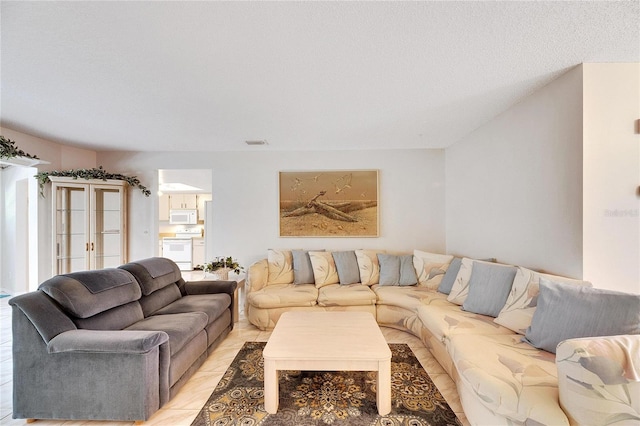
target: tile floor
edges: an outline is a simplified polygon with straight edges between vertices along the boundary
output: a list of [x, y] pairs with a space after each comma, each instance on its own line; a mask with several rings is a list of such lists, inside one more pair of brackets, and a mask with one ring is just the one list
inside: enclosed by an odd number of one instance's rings
[[[270, 333], [256, 328], [247, 321], [241, 313], [240, 320], [229, 335], [173, 399], [151, 417], [144, 425], [189, 426], [210, 395], [238, 351], [246, 341], [267, 341]], [[11, 340], [11, 309], [7, 302], [9, 298], [0, 298], [0, 425], [22, 425], [26, 423], [24, 419], [12, 419], [12, 363]], [[463, 412], [454, 383], [418, 339], [409, 333], [383, 327], [383, 333], [389, 343], [405, 343], [409, 345], [463, 424], [469, 424]], [[132, 422], [68, 421], [59, 421], [39, 420], [34, 424], [39, 426], [118, 425], [132, 425]]]

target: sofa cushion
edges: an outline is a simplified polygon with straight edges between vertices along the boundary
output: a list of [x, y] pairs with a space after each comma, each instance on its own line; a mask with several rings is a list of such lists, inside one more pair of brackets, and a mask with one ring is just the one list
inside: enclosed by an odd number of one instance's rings
[[141, 289], [136, 280], [129, 272], [118, 269], [105, 269], [79, 272], [56, 276], [42, 283], [39, 288], [63, 307], [70, 314], [79, 318], [87, 318], [121, 305], [138, 300], [141, 296]]
[[340, 283], [335, 263], [332, 254], [329, 252], [310, 251], [309, 253], [314, 273], [315, 286], [319, 288], [325, 285]]
[[531, 324], [532, 317], [536, 309], [539, 290], [539, 281], [541, 277], [557, 282], [590, 287], [593, 286], [589, 282], [552, 275], [539, 273], [523, 267], [518, 267], [511, 290], [505, 304], [494, 321], [520, 334], [524, 335], [527, 329]]
[[614, 291], [557, 283], [541, 278], [539, 286], [540, 292], [536, 311], [533, 316], [532, 322], [525, 335], [525, 339], [534, 346], [555, 353], [556, 347], [561, 341], [572, 338], [636, 334], [640, 334], [640, 295], [625, 293]]
[[181, 279], [181, 273], [177, 265], [170, 259], [159, 257], [153, 257], [128, 263], [119, 267], [119, 269], [123, 269], [131, 273], [139, 283], [141, 287], [143, 295], [147, 296], [169, 285], [179, 282]]
[[450, 264], [454, 257], [451, 255], [447, 255], [431, 253], [419, 250], [414, 250], [413, 255], [413, 264], [418, 277], [418, 281], [419, 285], [428, 287], [433, 290], [437, 289], [443, 278]]
[[308, 251], [306, 250], [292, 250], [292, 257], [294, 277], [293, 284], [313, 284], [316, 282], [314, 280], [313, 269]]
[[413, 255], [401, 255], [377, 254], [380, 267], [380, 285], [406, 286], [415, 285], [417, 284], [417, 278], [413, 263]]
[[381, 253], [385, 253], [385, 251], [373, 250], [355, 250], [357, 260], [360, 274], [360, 279], [362, 284], [371, 286], [379, 283], [379, 277], [380, 271], [377, 254]]
[[476, 260], [468, 258], [462, 258], [461, 265], [448, 298], [449, 301], [458, 305], [462, 305], [468, 296], [469, 290], [469, 284], [474, 264], [481, 263], [496, 265], [499, 267], [512, 268], [512, 265], [507, 265], [495, 264], [494, 262], [485, 260]]
[[478, 262], [476, 262], [473, 267], [469, 283], [469, 293], [462, 306], [464, 310], [480, 314], [496, 317], [504, 305], [510, 292], [517, 269], [514, 267], [505, 267], [501, 265]]
[[370, 287], [358, 283], [349, 285], [343, 284], [336, 284], [324, 286], [318, 289], [318, 305], [327, 307], [330, 306], [350, 306], [375, 305], [377, 299], [375, 294]]
[[535, 348], [521, 341], [521, 336], [516, 334], [498, 335], [459, 334], [450, 336], [447, 340], [447, 348], [459, 377], [458, 386], [464, 387], [463, 394], [470, 394], [476, 396], [476, 401], [482, 404], [490, 410], [507, 418], [518, 424], [547, 425], [569, 425], [568, 419], [558, 404], [557, 371], [553, 354]]
[[143, 319], [144, 317], [141, 307], [138, 301], [134, 301], [126, 304], [115, 307], [87, 318], [72, 318], [78, 329], [101, 330], [121, 330]]
[[444, 342], [446, 338], [452, 335], [463, 334], [491, 335], [496, 334], [514, 334], [511, 330], [494, 323], [492, 317], [482, 315], [464, 311], [458, 306], [449, 304], [441, 306], [432, 305], [418, 306], [416, 310], [418, 317], [433, 336], [440, 342]]
[[456, 256], [450, 263], [438, 287], [438, 291], [444, 294], [450, 294], [452, 288], [460, 268], [462, 259]]
[[185, 313], [161, 315], [155, 315], [144, 319], [126, 328], [125, 330], [136, 330], [163, 331], [167, 333], [169, 337], [170, 355], [172, 356], [177, 353], [199, 333], [203, 331], [208, 322], [208, 318], [206, 314], [202, 312]]
[[410, 310], [414, 310], [419, 307], [433, 304], [441, 306], [447, 306], [451, 304], [446, 300], [446, 295], [432, 290], [426, 287], [418, 286], [385, 286], [375, 285], [370, 288], [375, 292], [377, 299], [377, 305], [389, 305], [396, 306]]
[[156, 311], [154, 315], [159, 315], [183, 313], [194, 312], [204, 312], [208, 317], [207, 325], [212, 323], [221, 316], [223, 312], [229, 308], [231, 304], [231, 297], [224, 292], [219, 294], [204, 294], [184, 296], [161, 309]]
[[257, 291], [251, 292], [247, 295], [247, 302], [252, 306], [263, 309], [305, 306], [312, 306], [316, 305], [318, 296], [318, 289], [312, 284], [273, 284], [265, 287]]
[[332, 254], [338, 275], [340, 284], [351, 284], [360, 283], [360, 274], [356, 256], [354, 251], [342, 251], [338, 252], [333, 252]]
[[268, 275], [267, 284], [288, 284], [294, 282], [293, 261], [292, 250], [285, 250], [269, 249], [267, 258], [268, 264]]
[[640, 336], [625, 335], [591, 338], [569, 339], [560, 343], [557, 348], [556, 364], [558, 371], [558, 384], [560, 404], [572, 423], [578, 425], [593, 424], [597, 425], [630, 424], [638, 424], [640, 409]]

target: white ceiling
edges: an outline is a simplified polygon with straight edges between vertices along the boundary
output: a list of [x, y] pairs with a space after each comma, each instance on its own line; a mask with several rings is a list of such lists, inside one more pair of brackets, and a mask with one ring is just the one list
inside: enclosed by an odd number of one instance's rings
[[[174, 151], [435, 148], [450, 145], [572, 67], [584, 62], [640, 62], [640, 1], [613, 2], [430, 2], [26, 2], [1, 1], [1, 125], [47, 139], [102, 150]], [[244, 140], [267, 139], [268, 146], [246, 147]]]

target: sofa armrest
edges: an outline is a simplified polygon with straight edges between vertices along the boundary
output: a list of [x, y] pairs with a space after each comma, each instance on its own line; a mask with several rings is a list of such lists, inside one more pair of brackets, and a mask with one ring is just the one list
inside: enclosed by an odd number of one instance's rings
[[168, 341], [168, 334], [162, 331], [106, 330], [91, 330], [80, 329], [64, 332], [51, 339], [47, 345], [47, 351], [50, 353], [77, 352], [111, 353], [115, 354], [120, 353], [145, 353], [162, 344]]
[[640, 334], [602, 337], [570, 339], [562, 342], [557, 346], [556, 363], [558, 370], [558, 383], [560, 404], [573, 424], [593, 424], [634, 423], [640, 421], [640, 351]]
[[253, 291], [257, 291], [261, 289], [267, 285], [268, 277], [268, 264], [267, 259], [263, 259], [256, 262], [251, 265], [248, 270], [247, 273], [245, 285], [245, 291], [247, 295]]
[[237, 281], [223, 281], [203, 280], [201, 281], [185, 282], [184, 288], [187, 296], [188, 295], [209, 294], [226, 293], [230, 295], [232, 299], [237, 286]]

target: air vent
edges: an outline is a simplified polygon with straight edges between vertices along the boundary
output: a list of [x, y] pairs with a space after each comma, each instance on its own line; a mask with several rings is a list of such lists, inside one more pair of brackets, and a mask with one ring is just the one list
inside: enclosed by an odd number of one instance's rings
[[263, 145], [267, 145], [267, 141], [265, 140], [248, 140], [244, 142], [250, 146], [256, 146]]

